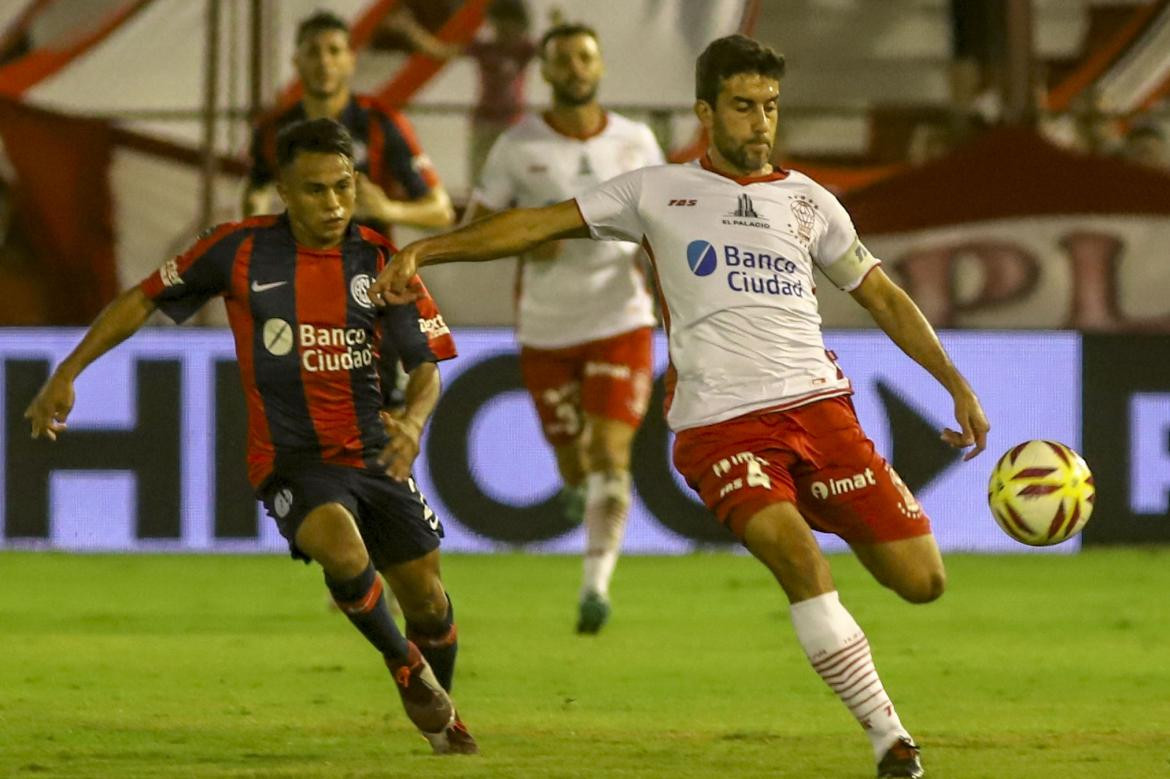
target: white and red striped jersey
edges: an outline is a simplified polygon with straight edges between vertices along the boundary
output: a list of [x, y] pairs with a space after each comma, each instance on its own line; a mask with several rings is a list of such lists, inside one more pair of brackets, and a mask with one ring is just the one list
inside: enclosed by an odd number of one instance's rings
[[[656, 324], [653, 302], [637, 264], [638, 244], [601, 244], [585, 239], [564, 241], [560, 254], [553, 260], [521, 260], [517, 288], [517, 340], [534, 348], [559, 348], [600, 339]], [[543, 206], [569, 199], [619, 174], [664, 162], [662, 153], [649, 127], [609, 111], [601, 131], [584, 139], [559, 133], [541, 115], [528, 115], [499, 138], [489, 154], [473, 199], [491, 209]]]
[[674, 430], [703, 426], [762, 409], [780, 410], [852, 391], [849, 382], [824, 347], [812, 273], [815, 265], [839, 288], [852, 291], [879, 262], [862, 246], [846, 210], [828, 191], [800, 172], [780, 171], [764, 177], [737, 179], [714, 171], [706, 160], [690, 164], [647, 168], [615, 177], [575, 199], [595, 239], [643, 242], [656, 272], [672, 362], [668, 378], [667, 420]]

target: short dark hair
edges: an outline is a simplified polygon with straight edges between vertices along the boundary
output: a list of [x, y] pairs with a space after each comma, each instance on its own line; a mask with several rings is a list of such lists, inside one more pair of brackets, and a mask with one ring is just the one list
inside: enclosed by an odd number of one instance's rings
[[736, 34], [717, 39], [710, 44], [699, 57], [696, 64], [696, 97], [714, 108], [723, 80], [742, 73], [753, 73], [780, 80], [785, 73], [785, 61], [783, 55], [747, 36]]
[[294, 161], [298, 153], [305, 152], [333, 153], [343, 155], [352, 161], [354, 157], [353, 143], [351, 135], [343, 125], [329, 117], [299, 121], [287, 125], [278, 132], [276, 139], [276, 149], [278, 166], [282, 169]]
[[578, 35], [586, 35], [592, 37], [595, 41], [599, 41], [596, 30], [590, 26], [582, 23], [560, 23], [549, 28], [541, 37], [538, 50], [541, 59], [545, 59], [547, 44], [551, 41], [558, 38], [572, 37]]
[[512, 21], [527, 27], [530, 22], [529, 12], [524, 0], [493, 0], [488, 7], [485, 14], [488, 19], [496, 21]]
[[344, 33], [348, 37], [350, 32], [348, 23], [337, 15], [331, 12], [323, 10], [318, 10], [301, 21], [297, 28], [295, 42], [298, 47], [306, 38], [327, 30], [336, 30]]

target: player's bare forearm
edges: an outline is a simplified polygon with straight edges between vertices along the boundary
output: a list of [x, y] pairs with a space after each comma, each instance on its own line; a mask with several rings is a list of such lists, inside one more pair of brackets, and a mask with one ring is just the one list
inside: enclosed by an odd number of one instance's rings
[[427, 195], [416, 200], [404, 201], [387, 200], [383, 221], [425, 228], [441, 228], [451, 226], [455, 220], [455, 212], [449, 197], [443, 188], [436, 188]]
[[388, 476], [401, 482], [410, 478], [412, 466], [418, 455], [422, 431], [438, 400], [440, 389], [439, 371], [434, 363], [424, 362], [410, 372], [406, 393], [405, 405], [402, 411], [381, 415], [390, 440], [378, 458]]
[[523, 253], [546, 241], [565, 238], [589, 238], [589, 232], [573, 200], [540, 208], [514, 209], [498, 213], [476, 221], [448, 234], [425, 239], [412, 244], [420, 266], [461, 261], [484, 261]]
[[396, 200], [389, 197], [382, 188], [361, 173], [358, 180], [358, 198], [355, 216], [360, 219], [367, 218], [390, 224], [400, 224], [424, 228], [437, 228], [448, 227], [454, 223], [455, 212], [449, 196], [443, 187], [435, 186], [428, 194], [413, 200]]
[[856, 300], [867, 309], [880, 328], [910, 357], [922, 366], [946, 388], [954, 400], [954, 414], [961, 430], [944, 429], [942, 439], [956, 447], [974, 447], [963, 457], [968, 460], [980, 453], [986, 446], [986, 434], [991, 428], [973, 390], [946, 353], [933, 328], [909, 295], [889, 279], [880, 268], [875, 268], [852, 294]]
[[410, 372], [405, 393], [405, 404], [400, 418], [421, 430], [425, 426], [439, 399], [441, 388], [440, 374], [436, 363], [424, 362]]
[[144, 324], [156, 307], [154, 302], [136, 286], [122, 293], [103, 309], [87, 331], [82, 340], [60, 365], [56, 372], [72, 380], [88, 365], [137, 331]]
[[946, 353], [933, 328], [909, 295], [889, 279], [880, 268], [875, 268], [853, 293], [856, 300], [868, 311], [875, 322], [906, 354], [921, 365], [952, 394], [969, 387]]
[[31, 424], [31, 433], [34, 438], [44, 437], [53, 440], [65, 429], [66, 420], [74, 404], [73, 382], [85, 367], [139, 329], [156, 306], [138, 287], [123, 293], [102, 311], [78, 345], [57, 368], [31, 401], [24, 414]]
[[407, 301], [407, 287], [419, 268], [425, 265], [463, 261], [484, 261], [520, 254], [548, 240], [564, 238], [588, 238], [589, 231], [573, 199], [541, 208], [508, 210], [480, 220], [449, 233], [416, 241], [401, 250], [383, 270], [368, 292], [372, 300], [379, 306]]
[[452, 59], [462, 54], [462, 47], [456, 44], [452, 44], [441, 40], [416, 21], [411, 13], [407, 9], [403, 9], [399, 12], [392, 12], [392, 16], [387, 21], [387, 26], [404, 36], [415, 49], [426, 56], [442, 61]]

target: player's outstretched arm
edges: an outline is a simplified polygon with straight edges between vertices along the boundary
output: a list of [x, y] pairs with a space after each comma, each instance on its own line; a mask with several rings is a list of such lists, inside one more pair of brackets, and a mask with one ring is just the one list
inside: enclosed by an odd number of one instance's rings
[[391, 440], [379, 457], [379, 462], [386, 467], [386, 474], [398, 481], [404, 481], [410, 477], [413, 464], [418, 454], [422, 431], [438, 401], [441, 385], [438, 367], [434, 362], [423, 362], [410, 372], [405, 395], [405, 403], [402, 409], [393, 413], [383, 412], [382, 419]]
[[443, 228], [454, 224], [455, 213], [449, 195], [441, 185], [433, 186], [427, 194], [414, 200], [396, 200], [389, 197], [384, 190], [363, 174], [358, 174], [357, 206], [354, 217], [365, 219], [370, 218], [392, 224], [401, 224], [425, 228]]
[[25, 418], [31, 420], [32, 438], [45, 437], [56, 441], [57, 434], [65, 429], [66, 419], [72, 408], [74, 400], [73, 381], [88, 365], [138, 330], [155, 309], [155, 304], [137, 286], [124, 292], [107, 306], [97, 317], [79, 344], [57, 368], [36, 395], [24, 413]]
[[954, 400], [954, 413], [961, 432], [948, 429], [943, 430], [942, 439], [957, 448], [973, 447], [963, 458], [968, 460], [979, 454], [986, 447], [986, 435], [990, 427], [975, 393], [947, 355], [931, 325], [911, 298], [882, 271], [880, 267], [875, 267], [851, 294], [870, 314], [881, 329], [909, 356], [921, 365], [946, 388]]
[[370, 298], [381, 305], [404, 301], [407, 284], [420, 267], [433, 264], [468, 261], [484, 261], [521, 254], [546, 241], [567, 238], [589, 238], [589, 230], [574, 200], [569, 200], [546, 207], [505, 211], [474, 222], [448, 234], [423, 239], [409, 245], [396, 254], [369, 290]]

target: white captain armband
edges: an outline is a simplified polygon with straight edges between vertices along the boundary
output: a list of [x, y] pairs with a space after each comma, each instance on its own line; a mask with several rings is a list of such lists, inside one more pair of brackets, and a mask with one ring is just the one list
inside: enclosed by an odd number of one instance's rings
[[844, 291], [853, 291], [871, 270], [882, 262], [866, 249], [859, 239], [855, 239], [850, 248], [838, 258], [829, 264], [822, 266], [822, 270], [832, 283]]

